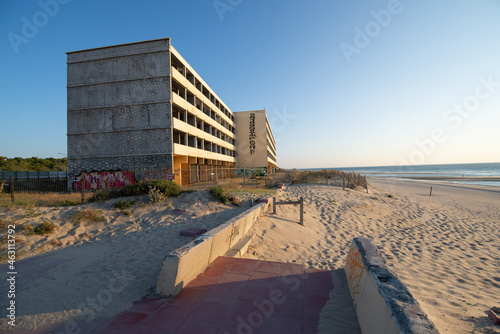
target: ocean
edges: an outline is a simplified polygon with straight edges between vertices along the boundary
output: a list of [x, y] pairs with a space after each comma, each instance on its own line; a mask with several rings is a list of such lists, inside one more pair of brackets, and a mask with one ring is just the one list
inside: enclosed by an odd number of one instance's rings
[[306, 169], [309, 170], [317, 170], [334, 169], [346, 172], [354, 172], [368, 176], [374, 176], [388, 178], [394, 178], [403, 179], [408, 178], [438, 181], [437, 178], [448, 178], [448, 180], [438, 180], [440, 182], [466, 184], [483, 185], [500, 187], [500, 163], [472, 163], [467, 164], [447, 164], [425, 165], [393, 166], [361, 167], [324, 168]]

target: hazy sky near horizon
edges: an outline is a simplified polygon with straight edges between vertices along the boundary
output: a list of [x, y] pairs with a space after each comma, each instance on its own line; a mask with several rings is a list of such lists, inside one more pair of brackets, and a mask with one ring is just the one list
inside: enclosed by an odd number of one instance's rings
[[10, 157], [62, 157], [66, 152], [66, 52], [167, 37], [171, 37], [173, 45], [232, 111], [266, 109], [278, 146], [278, 165], [285, 168], [308, 168], [453, 163], [500, 162], [500, 2], [495, 0], [468, 1], [464, 0], [338, 1], [207, 0], [163, 1], [2, 0], [0, 4], [0, 120], [0, 155]]

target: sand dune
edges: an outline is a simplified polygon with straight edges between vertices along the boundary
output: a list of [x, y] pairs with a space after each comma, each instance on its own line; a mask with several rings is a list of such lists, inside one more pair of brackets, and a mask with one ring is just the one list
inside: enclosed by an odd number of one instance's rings
[[[251, 203], [244, 201], [240, 207], [220, 204], [206, 190], [174, 197], [161, 204], [149, 205], [147, 196], [136, 198], [138, 203], [130, 209], [131, 215], [127, 216], [112, 206], [117, 199], [102, 203], [94, 203], [64, 208], [36, 208], [27, 216], [27, 208], [2, 209], [0, 217], [16, 224], [17, 237], [24, 241], [16, 246], [18, 252], [25, 251], [28, 257], [16, 262], [17, 276], [16, 292], [17, 316], [16, 330], [51, 329], [62, 323], [72, 320], [84, 321], [109, 317], [132, 306], [133, 302], [155, 291], [156, 281], [164, 259], [171, 251], [191, 241], [192, 237], [179, 236], [179, 231], [187, 227], [200, 227], [209, 230], [232, 218], [247, 209]], [[76, 224], [70, 221], [71, 215], [84, 210], [98, 210], [107, 221], [95, 223], [83, 222]], [[23, 234], [23, 226], [39, 224], [45, 220], [53, 223], [57, 226], [54, 233], [43, 236]], [[0, 322], [0, 332], [8, 328], [7, 319], [3, 316]], [[6, 279], [0, 282], [0, 291], [8, 291]], [[8, 300], [2, 297], [0, 303], [2, 309], [6, 309]], [[185, 214], [175, 213], [174, 208], [188, 210]], [[6, 274], [8, 265], [2, 264], [0, 271]]]
[[[288, 187], [280, 194], [280, 198], [294, 200], [302, 196], [305, 202], [304, 227], [297, 224], [299, 219], [298, 206], [279, 206], [277, 215], [268, 214], [257, 222], [252, 231], [256, 236], [246, 257], [280, 261], [304, 263], [312, 267], [324, 269], [334, 269], [343, 267], [349, 242], [356, 236], [370, 237], [386, 259], [388, 267], [395, 272], [406, 285], [442, 333], [495, 333], [500, 329], [493, 326], [485, 316], [490, 307], [500, 304], [500, 235], [498, 227], [500, 220], [500, 189], [491, 187], [446, 185], [412, 181], [390, 181], [372, 178], [370, 192], [349, 190], [323, 185], [296, 185]], [[433, 195], [429, 196], [430, 185], [433, 187]]]

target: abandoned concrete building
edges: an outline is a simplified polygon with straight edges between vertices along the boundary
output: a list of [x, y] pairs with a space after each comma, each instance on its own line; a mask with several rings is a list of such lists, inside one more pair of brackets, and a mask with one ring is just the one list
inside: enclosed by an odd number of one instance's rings
[[266, 168], [267, 173], [276, 169], [276, 144], [265, 111], [232, 112], [208, 85], [172, 46], [170, 38], [161, 39], [71, 52], [67, 52], [67, 84], [68, 180], [71, 184], [81, 173], [123, 171], [165, 171], [169, 178], [182, 185], [229, 177], [231, 173], [237, 173], [237, 168]]

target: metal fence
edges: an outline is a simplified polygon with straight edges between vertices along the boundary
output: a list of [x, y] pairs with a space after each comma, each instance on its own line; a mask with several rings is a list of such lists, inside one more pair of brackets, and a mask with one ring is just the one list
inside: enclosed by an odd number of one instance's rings
[[68, 182], [67, 172], [0, 172], [0, 192], [10, 192], [12, 183], [16, 192], [30, 192], [34, 193], [83, 191], [96, 191], [102, 189], [113, 189], [135, 184], [142, 181], [165, 180], [172, 180], [186, 187], [197, 189], [206, 189], [216, 185], [235, 188], [268, 188], [283, 183], [303, 183], [324, 184], [352, 188], [359, 187], [367, 189], [366, 177], [353, 173], [346, 173], [334, 170], [316, 171], [279, 170], [269, 174], [266, 168], [231, 168], [223, 166], [193, 166], [193, 168], [187, 169], [137, 170], [123, 171], [83, 172]]
[[0, 192], [10, 192], [12, 183], [14, 183], [14, 188], [16, 192], [63, 192], [67, 191], [67, 171], [42, 171], [38, 172], [26, 171], [0, 171]]

